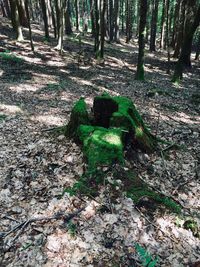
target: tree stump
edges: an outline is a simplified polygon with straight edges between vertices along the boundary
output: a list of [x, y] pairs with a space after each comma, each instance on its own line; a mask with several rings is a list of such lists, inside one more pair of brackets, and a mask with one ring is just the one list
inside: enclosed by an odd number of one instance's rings
[[146, 152], [153, 152], [156, 147], [156, 139], [150, 132], [144, 123], [139, 113], [133, 103], [129, 98], [118, 96], [112, 97], [107, 94], [103, 94], [94, 98], [93, 108], [91, 114], [88, 114], [86, 104], [83, 98], [76, 102], [72, 110], [69, 123], [66, 128], [66, 136], [71, 137], [83, 144], [83, 152], [87, 159], [89, 169], [93, 169], [99, 166], [105, 165], [109, 165], [116, 161], [122, 163], [123, 161], [123, 152], [127, 140], [127, 138], [132, 145], [134, 149], [140, 148], [142, 150]]

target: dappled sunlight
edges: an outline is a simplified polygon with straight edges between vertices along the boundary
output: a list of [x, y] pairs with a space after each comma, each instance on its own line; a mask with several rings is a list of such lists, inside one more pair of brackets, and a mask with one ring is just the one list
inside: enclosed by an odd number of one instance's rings
[[64, 124], [66, 120], [63, 116], [63, 118], [60, 116], [52, 115], [48, 114], [50, 115], [40, 115], [30, 116], [30, 120], [35, 121], [33, 122], [38, 122], [46, 125], [53, 126], [60, 126]]
[[80, 78], [76, 76], [77, 77], [70, 77], [71, 79], [72, 80], [76, 82], [81, 85], [93, 86], [94, 85], [93, 82], [83, 79]]
[[1, 104], [0, 102], [0, 112], [4, 112], [7, 116], [8, 115], [19, 113], [22, 113], [23, 111], [21, 108], [15, 105], [11, 105]]
[[10, 86], [10, 90], [18, 93], [30, 91], [31, 92], [36, 92], [42, 88], [43, 88], [43, 85], [41, 84], [36, 84], [25, 83], [21, 84], [12, 86]]

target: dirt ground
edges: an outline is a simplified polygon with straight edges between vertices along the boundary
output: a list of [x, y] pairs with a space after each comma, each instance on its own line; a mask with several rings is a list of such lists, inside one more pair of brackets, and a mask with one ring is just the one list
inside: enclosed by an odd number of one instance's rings
[[[120, 44], [105, 44], [105, 62], [97, 62], [93, 56], [93, 42], [89, 36], [82, 36], [80, 43], [76, 34], [66, 38], [64, 44], [64, 52], [61, 57], [55, 49], [56, 44], [53, 39], [47, 44], [39, 27], [35, 24], [33, 32], [36, 54], [31, 53], [29, 41], [14, 42], [9, 22], [1, 18], [0, 27], [0, 192], [0, 266], [12, 267], [25, 266], [63, 267], [88, 266], [142, 266], [134, 245], [138, 242], [154, 259], [158, 256], [158, 262], [156, 266], [169, 267], [195, 266], [200, 260], [200, 241], [196, 230], [196, 234], [189, 229], [185, 229], [184, 223], [189, 220], [197, 222], [200, 228], [200, 205], [200, 114], [200, 63], [193, 60], [193, 67], [184, 74], [184, 78], [180, 85], [173, 85], [170, 80], [174, 64], [174, 58], [170, 64], [171, 74], [167, 74], [167, 58], [163, 51], [152, 53], [146, 50], [145, 66], [146, 80], [142, 82], [134, 80], [137, 60], [137, 41], [126, 44], [122, 39]], [[114, 203], [109, 202], [111, 193], [108, 187], [102, 185], [99, 195], [94, 198], [65, 195], [61, 197], [63, 190], [74, 183], [83, 173], [86, 164], [80, 147], [71, 140], [66, 139], [63, 135], [54, 135], [48, 129], [54, 127], [65, 125], [69, 119], [71, 109], [75, 101], [84, 96], [90, 107], [95, 96], [104, 92], [131, 97], [153, 134], [163, 139], [182, 146], [178, 150], [173, 148], [164, 153], [167, 146], [163, 144], [161, 150], [150, 155], [145, 154], [139, 151], [126, 161], [125, 169], [132, 169], [146, 182], [151, 186], [176, 200], [182, 207], [182, 214], [178, 215], [167, 211], [161, 212], [157, 210], [150, 213], [148, 209], [136, 209], [134, 202], [122, 193], [118, 194]], [[9, 233], [16, 225], [29, 219], [71, 213], [82, 207], [85, 209], [70, 221], [70, 225], [63, 218], [47, 221], [37, 221], [21, 226]], [[105, 203], [110, 203], [110, 210], [101, 210]], [[7, 51], [10, 56], [6, 57], [1, 54]]]

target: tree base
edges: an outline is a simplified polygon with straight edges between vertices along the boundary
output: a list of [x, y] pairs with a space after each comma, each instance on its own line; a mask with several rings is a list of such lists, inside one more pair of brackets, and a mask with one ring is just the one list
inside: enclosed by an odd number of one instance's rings
[[157, 142], [155, 137], [150, 132], [144, 123], [139, 113], [130, 99], [125, 97], [118, 96], [112, 97], [107, 94], [103, 94], [102, 96], [95, 97], [93, 105], [93, 113], [88, 114], [86, 104], [83, 98], [75, 103], [75, 105], [72, 110], [70, 119], [65, 132], [66, 136], [71, 137], [83, 144], [83, 150], [88, 162], [88, 168], [91, 169], [104, 165], [109, 165], [115, 162], [123, 163], [123, 151], [128, 142], [135, 149], [139, 148], [146, 152], [152, 152], [155, 150]]

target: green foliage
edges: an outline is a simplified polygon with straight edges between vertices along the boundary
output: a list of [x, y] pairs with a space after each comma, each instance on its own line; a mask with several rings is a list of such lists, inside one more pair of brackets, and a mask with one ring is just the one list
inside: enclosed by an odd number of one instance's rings
[[103, 184], [104, 178], [104, 173], [100, 170], [99, 169], [97, 170], [98, 169], [92, 171], [88, 171], [82, 175], [76, 183], [71, 187], [64, 189], [63, 194], [64, 196], [64, 193], [69, 193], [71, 197], [72, 196], [79, 194], [90, 196], [96, 196], [98, 193], [98, 185]]
[[196, 221], [192, 219], [188, 219], [190, 220], [186, 220], [183, 225], [184, 228], [188, 230], [191, 230], [194, 236], [198, 238], [200, 238], [200, 230], [199, 230], [197, 221]]
[[133, 200], [135, 204], [138, 204], [141, 199], [145, 197], [146, 197], [153, 200], [159, 204], [161, 204], [163, 205], [170, 210], [176, 213], [180, 213], [181, 211], [181, 207], [174, 201], [168, 197], [163, 196], [163, 195], [156, 192], [148, 188], [148, 186], [142, 181], [138, 178], [139, 177], [129, 175], [127, 178], [129, 181], [127, 182], [126, 180], [126, 184], [128, 184], [125, 188], [128, 197], [129, 197]]
[[76, 224], [75, 224], [70, 220], [67, 225], [68, 233], [69, 231], [70, 235], [74, 237], [75, 236], [77, 231], [77, 227]]
[[151, 254], [144, 248], [138, 244], [136, 244], [135, 247], [136, 250], [139, 255], [141, 262], [142, 266], [145, 267], [155, 267], [158, 261], [158, 257], [157, 256], [154, 260]]
[[11, 62], [14, 63], [19, 63], [23, 62], [23, 59], [19, 57], [18, 57], [15, 55], [9, 52], [0, 52], [0, 58], [11, 63]]
[[4, 114], [0, 114], [0, 122], [6, 119], [7, 116]]

